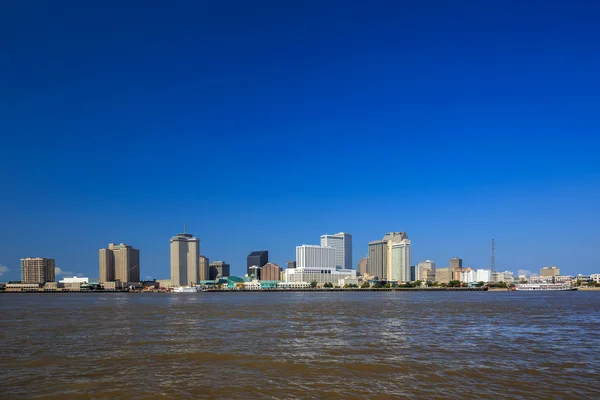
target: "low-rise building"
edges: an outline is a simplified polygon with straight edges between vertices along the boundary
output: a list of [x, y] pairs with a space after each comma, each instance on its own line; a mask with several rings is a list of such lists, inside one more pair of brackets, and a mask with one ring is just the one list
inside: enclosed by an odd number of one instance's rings
[[36, 292], [40, 290], [40, 284], [38, 283], [7, 283], [5, 287], [5, 291], [10, 292], [19, 292], [34, 291]]
[[280, 289], [307, 289], [311, 288], [311, 287], [310, 283], [306, 282], [278, 282], [277, 284], [277, 288]]
[[600, 283], [600, 274], [591, 274], [589, 278], [597, 283]]
[[439, 283], [449, 283], [451, 279], [452, 281], [452, 276], [453, 272], [451, 268], [437, 268], [435, 271], [435, 280]]

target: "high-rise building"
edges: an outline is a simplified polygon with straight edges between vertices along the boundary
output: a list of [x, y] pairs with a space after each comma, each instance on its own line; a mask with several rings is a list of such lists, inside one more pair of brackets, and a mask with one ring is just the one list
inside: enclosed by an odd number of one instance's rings
[[296, 268], [296, 261], [288, 261], [287, 264], [287, 268]]
[[321, 235], [320, 242], [321, 246], [326, 247], [332, 247], [336, 250], [335, 258], [336, 268], [341, 269], [352, 269], [352, 234], [341, 232], [333, 235]]
[[209, 265], [210, 263], [208, 258], [202, 255], [200, 255], [199, 262], [199, 274], [200, 280], [209, 280], [209, 275], [210, 277], [209, 270], [210, 266]]
[[335, 261], [335, 249], [332, 247], [327, 247], [311, 245], [296, 246], [296, 262], [297, 268], [324, 268], [334, 269], [336, 268]]
[[254, 279], [261, 279], [260, 275], [260, 271], [263, 266], [268, 263], [268, 251], [265, 250], [261, 251], [254, 251], [250, 253], [247, 257], [247, 272], [248, 276], [254, 275]]
[[23, 258], [21, 260], [22, 284], [34, 283], [43, 284], [47, 282], [55, 282], [55, 260], [46, 258]]
[[368, 243], [368, 249], [367, 274], [372, 277], [376, 277], [381, 280], [383, 279], [387, 279], [388, 265], [388, 245], [386, 241], [382, 240], [373, 241]]
[[209, 264], [209, 280], [214, 280], [218, 277], [222, 278], [230, 276], [230, 264], [228, 264], [223, 261], [215, 261]]
[[200, 241], [191, 234], [186, 233], [184, 225], [184, 232], [176, 235], [170, 239], [170, 252], [171, 286], [184, 286], [197, 284], [200, 279], [199, 269]]
[[280, 276], [281, 268], [280, 266], [274, 263], [267, 263], [262, 267], [261, 272], [261, 280], [280, 280]]
[[387, 255], [388, 261], [387, 265], [388, 269], [387, 274], [387, 280], [405, 282], [411, 280], [410, 267], [410, 240], [405, 232], [390, 232], [384, 236], [383, 240], [387, 242]]
[[462, 263], [462, 259], [458, 258], [459, 257], [455, 257], [450, 260], [450, 265], [449, 267], [451, 271], [451, 280], [460, 280], [460, 275], [463, 270]]
[[540, 269], [540, 276], [545, 277], [551, 277], [560, 275], [560, 269], [555, 266], [548, 266]]
[[140, 282], [140, 255], [139, 250], [123, 243], [120, 244], [110, 243], [107, 248], [99, 249], [99, 279], [100, 283], [119, 281], [124, 283], [131, 282]]
[[365, 275], [367, 273], [368, 265], [368, 257], [362, 257], [357, 266], [357, 270], [361, 275]]

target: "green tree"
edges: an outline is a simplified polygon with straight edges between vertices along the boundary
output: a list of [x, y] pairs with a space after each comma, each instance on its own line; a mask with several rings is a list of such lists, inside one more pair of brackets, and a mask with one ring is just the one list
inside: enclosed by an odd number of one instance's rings
[[508, 288], [508, 285], [504, 282], [498, 282], [496, 286], [499, 288]]
[[386, 288], [390, 288], [391, 286], [391, 285], [389, 282], [387, 283], [382, 287]]
[[372, 287], [372, 288], [379, 289], [377, 288], [382, 288], [382, 286], [380, 282], [377, 282], [373, 284]]
[[361, 287], [362, 288], [369, 288], [370, 286], [369, 282], [364, 282]]
[[440, 285], [440, 286], [446, 288], [444, 287], [448, 287], [448, 283], [444, 282], [443, 281]]
[[421, 287], [423, 282], [420, 280], [416, 280], [418, 281], [413, 282], [412, 286], [415, 287]]
[[312, 288], [316, 288], [317, 287], [317, 283], [316, 281], [312, 281], [310, 284], [311, 289]]
[[448, 284], [449, 287], [459, 287], [460, 285], [460, 281], [458, 280], [451, 280]]

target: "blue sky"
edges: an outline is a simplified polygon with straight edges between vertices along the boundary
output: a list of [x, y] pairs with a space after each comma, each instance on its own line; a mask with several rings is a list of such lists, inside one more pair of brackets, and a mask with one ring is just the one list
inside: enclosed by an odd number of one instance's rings
[[213, 260], [230, 261], [233, 273], [243, 273], [248, 252], [268, 248], [271, 260], [281, 265], [295, 257], [295, 245], [318, 243], [321, 234], [345, 231], [354, 235], [354, 262], [366, 254], [368, 241], [379, 239], [388, 231], [406, 231], [412, 241], [412, 262], [431, 258], [444, 267], [450, 258], [459, 255], [467, 266], [489, 267], [491, 239], [495, 237], [497, 269], [537, 271], [542, 265], [555, 264], [565, 273], [600, 273], [600, 257], [595, 249], [600, 240], [600, 73], [600, 4], [596, 2], [421, 2], [275, 1], [153, 2], [4, 2], [0, 6], [0, 261], [0, 280], [18, 279], [20, 257], [54, 257], [62, 270], [98, 277], [97, 250], [111, 242], [124, 242], [141, 249], [142, 276], [169, 277], [169, 237], [182, 230], [183, 223], [201, 239], [201, 252]]

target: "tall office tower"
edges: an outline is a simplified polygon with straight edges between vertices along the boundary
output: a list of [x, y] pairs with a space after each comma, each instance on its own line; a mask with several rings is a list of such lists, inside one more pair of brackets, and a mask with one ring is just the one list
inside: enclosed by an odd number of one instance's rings
[[292, 268], [290, 269], [296, 268], [296, 261], [288, 261], [287, 264], [287, 268]]
[[224, 278], [230, 276], [230, 264], [228, 264], [223, 261], [215, 261], [209, 264], [209, 279], [214, 281], [217, 277]]
[[280, 280], [280, 276], [281, 268], [280, 266], [274, 263], [267, 263], [262, 267], [261, 272], [261, 280], [271, 280], [273, 281]]
[[367, 273], [368, 263], [368, 257], [362, 257], [357, 266], [357, 270], [361, 275], [365, 275]]
[[260, 270], [264, 265], [268, 263], [268, 251], [264, 250], [265, 251], [254, 251], [250, 253], [247, 257], [247, 272], [248, 276], [254, 275], [255, 279], [260, 279]]
[[390, 232], [384, 236], [383, 241], [386, 241], [388, 246], [387, 250], [388, 264], [387, 279], [391, 281], [397, 281], [406, 282], [411, 280], [410, 265], [410, 240], [405, 232]]
[[336, 259], [336, 269], [352, 269], [352, 234], [341, 232], [333, 235], [322, 235], [320, 239], [320, 243], [322, 247], [333, 247], [336, 251], [335, 257]]
[[184, 286], [197, 284], [200, 280], [199, 271], [200, 241], [191, 234], [187, 234], [184, 225], [184, 232], [176, 235], [170, 239], [170, 251], [171, 285], [176, 286]]
[[548, 266], [540, 269], [540, 276], [545, 277], [552, 277], [560, 275], [560, 269], [555, 266]]
[[388, 245], [387, 241], [383, 240], [369, 242], [368, 246], [368, 250], [367, 273], [372, 277], [376, 277], [381, 280], [387, 279], [388, 265], [387, 249]]
[[107, 248], [99, 250], [99, 271], [100, 277], [99, 279], [101, 283], [116, 281], [127, 282], [140, 282], [140, 255], [139, 250], [123, 243], [119, 244], [110, 243]]
[[208, 258], [202, 255], [200, 255], [199, 262], [199, 274], [200, 280], [209, 280], [209, 265], [210, 263]]
[[336, 269], [335, 256], [335, 249], [332, 247], [327, 247], [311, 245], [296, 246], [296, 255], [297, 269], [315, 268], [328, 269]]
[[450, 266], [449, 266], [451, 273], [451, 280], [460, 280], [460, 273], [464, 271], [462, 265], [462, 259], [458, 258], [459, 257], [455, 257], [450, 260]]
[[37, 283], [42, 284], [46, 282], [55, 282], [55, 259], [39, 258], [25, 258], [21, 260], [22, 283]]

